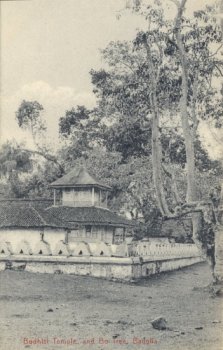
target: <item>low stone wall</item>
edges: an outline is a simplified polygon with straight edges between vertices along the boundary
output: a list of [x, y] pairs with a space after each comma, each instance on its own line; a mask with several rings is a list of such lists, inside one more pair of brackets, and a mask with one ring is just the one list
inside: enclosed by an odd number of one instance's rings
[[172, 243], [167, 240], [169, 239], [157, 239], [153, 238], [148, 241], [138, 241], [128, 244], [125, 242], [118, 245], [113, 244], [113, 245], [102, 242], [89, 243], [85, 242], [75, 242], [67, 244], [62, 241], [59, 241], [55, 244], [51, 244], [47, 241], [40, 240], [36, 242], [33, 248], [31, 246], [28, 241], [22, 240], [14, 247], [10, 241], [0, 241], [0, 258], [5, 255], [42, 255], [46, 256], [51, 254], [54, 256], [61, 256], [59, 255], [68, 256], [104, 256], [113, 257], [111, 256], [122, 257], [135, 256], [148, 257], [154, 260], [199, 256], [199, 251], [195, 244], [188, 244]]
[[188, 258], [180, 258], [165, 260], [149, 261], [145, 261], [140, 265], [133, 265], [133, 274], [135, 279], [139, 278], [146, 277], [164, 272], [169, 271], [177, 270], [177, 269], [192, 265], [203, 261], [203, 259], [199, 257], [190, 257]]
[[182, 244], [171, 242], [167, 239], [151, 238], [149, 240], [133, 242], [131, 244], [123, 243], [119, 245], [108, 245], [102, 242], [95, 243], [77, 242], [66, 244], [61, 240], [55, 245], [51, 245], [45, 241], [39, 241], [35, 242], [35, 246], [32, 250], [26, 241], [19, 242], [18, 249], [12, 249], [10, 242], [0, 241], [0, 270], [7, 268], [11, 268], [17, 270], [25, 269], [27, 271], [37, 273], [59, 273], [81, 275], [86, 275], [111, 279], [112, 278], [127, 280], [140, 278], [166, 271], [170, 271], [202, 261], [197, 247], [193, 244]]
[[196, 245], [194, 244], [172, 243], [168, 242], [168, 239], [150, 239], [150, 241], [141, 241], [137, 242], [137, 243], [133, 249], [133, 251], [137, 256], [148, 257], [151, 259], [158, 260], [178, 258], [199, 256], [199, 251]]
[[129, 255], [128, 249], [128, 245], [124, 243], [119, 245], [112, 244], [107, 244], [104, 242], [100, 242], [91, 243], [80, 241], [69, 243], [70, 244], [65, 243], [61, 240], [53, 243], [49, 243], [50, 240], [47, 241], [43, 240], [36, 240], [35, 244], [31, 244], [26, 240], [22, 240], [15, 243], [14, 241], [0, 240], [0, 257], [6, 255], [15, 255], [19, 254], [24, 255], [42, 255], [46, 256], [51, 254], [54, 256], [58, 256], [62, 255], [67, 256], [120, 256], [124, 257]]
[[3, 270], [7, 268], [18, 270], [24, 270], [35, 273], [48, 273], [53, 274], [58, 273], [100, 277], [110, 279], [126, 280], [137, 279], [150, 276], [162, 272], [174, 270], [203, 261], [199, 256], [195, 257], [179, 258], [158, 260], [156, 261], [152, 260], [147, 257], [126, 257], [121, 258], [115, 257], [68, 257], [62, 256], [58, 257], [48, 256], [29, 256], [13, 255], [15, 256], [2, 257], [0, 263], [0, 270]]

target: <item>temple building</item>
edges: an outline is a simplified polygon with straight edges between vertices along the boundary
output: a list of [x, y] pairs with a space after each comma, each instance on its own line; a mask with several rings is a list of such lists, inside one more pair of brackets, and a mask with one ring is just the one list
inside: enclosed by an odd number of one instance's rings
[[52, 200], [37, 199], [33, 200], [25, 199], [0, 199], [0, 271], [7, 269], [24, 270], [37, 273], [60, 273], [91, 276], [113, 279], [128, 280], [145, 277], [162, 272], [176, 269], [202, 261], [199, 251], [195, 244], [187, 244], [177, 243], [171, 238], [165, 237], [151, 237], [140, 240], [133, 240], [130, 234], [133, 227], [132, 222], [114, 213], [108, 209], [108, 195], [111, 188], [91, 176], [84, 167], [74, 169], [51, 184], [54, 195]]
[[[57, 180], [50, 185], [54, 193], [53, 200], [4, 199], [0, 201], [0, 254], [33, 254], [54, 255], [63, 254], [67, 255], [67, 247], [72, 252], [78, 244], [82, 243], [89, 244], [93, 247], [103, 243], [105, 245], [118, 245], [125, 241], [126, 229], [131, 228], [132, 222], [110, 211], [107, 206], [108, 194], [111, 190], [111, 188], [91, 176], [84, 167], [80, 167], [70, 171], [70, 172]], [[84, 249], [78, 249], [78, 255]]]
[[95, 179], [90, 175], [84, 167], [79, 167], [81, 168], [71, 170], [71, 171], [51, 184], [54, 191], [54, 205], [50, 208], [48, 208], [48, 212], [60, 219], [61, 221], [69, 224], [70, 230], [68, 230], [67, 239], [68, 242], [83, 240], [87, 242], [93, 242], [102, 241], [106, 243], [114, 244], [123, 242], [125, 238], [126, 227], [130, 226], [130, 222], [110, 211], [107, 206], [108, 192], [112, 191], [110, 187]]

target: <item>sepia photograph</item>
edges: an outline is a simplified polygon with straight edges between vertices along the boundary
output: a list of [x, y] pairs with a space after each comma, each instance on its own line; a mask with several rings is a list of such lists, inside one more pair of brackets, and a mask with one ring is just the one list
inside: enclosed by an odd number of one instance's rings
[[223, 350], [223, 58], [223, 0], [0, 0], [0, 268], [0, 350]]

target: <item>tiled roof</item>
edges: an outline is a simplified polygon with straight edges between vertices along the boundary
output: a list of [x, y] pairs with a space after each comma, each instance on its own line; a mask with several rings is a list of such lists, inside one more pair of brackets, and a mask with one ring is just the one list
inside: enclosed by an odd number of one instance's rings
[[50, 204], [53, 202], [49, 201], [45, 201], [13, 200], [4, 200], [0, 202], [0, 228], [15, 227], [21, 227], [25, 228], [32, 227], [65, 227], [61, 221], [54, 217], [50, 217], [45, 209]]
[[52, 204], [53, 206], [53, 199], [46, 198], [37, 198], [33, 199], [25, 198], [26, 199], [21, 198], [17, 199], [18, 198], [1, 198], [0, 201], [0, 205], [8, 205], [8, 206], [12, 204], [25, 205], [30, 205], [36, 208], [40, 207], [42, 208], [46, 208], [51, 206]]
[[131, 222], [106, 209], [91, 207], [63, 207], [65, 206], [57, 207], [48, 206], [53, 203], [50, 201], [30, 201], [26, 200], [22, 201], [18, 200], [4, 200], [0, 202], [0, 228], [8, 228], [10, 227], [17, 228], [21, 227], [26, 228], [30, 227], [34, 228], [45, 227], [66, 228], [71, 229], [78, 223], [98, 225], [108, 225], [122, 227], [131, 225]]
[[29, 206], [28, 209], [26, 206], [16, 203], [10, 204], [9, 206], [0, 204], [0, 227], [25, 227], [34, 226], [43, 227], [44, 223], [42, 219], [35, 210], [34, 208]]
[[65, 175], [60, 178], [52, 183], [50, 186], [56, 188], [67, 187], [94, 186], [92, 185], [102, 188], [110, 190], [111, 188], [103, 183], [97, 180], [88, 173], [86, 169], [83, 166], [78, 168], [73, 169]]
[[98, 224], [101, 225], [106, 224], [118, 226], [127, 226], [132, 225], [132, 222], [114, 213], [109, 210], [95, 207], [71, 207], [60, 206], [56, 207], [51, 207], [46, 210], [50, 215], [52, 217], [56, 217], [65, 223], [65, 222], [70, 223], [70, 227], [74, 223]]

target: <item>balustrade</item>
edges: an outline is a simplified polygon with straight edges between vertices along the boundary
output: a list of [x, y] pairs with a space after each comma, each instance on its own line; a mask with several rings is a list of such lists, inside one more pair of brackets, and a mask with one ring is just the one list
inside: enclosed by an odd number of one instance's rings
[[153, 258], [153, 259], [163, 257], [174, 258], [198, 256], [199, 254], [198, 248], [197, 248], [195, 244], [188, 244], [174, 243], [166, 244], [168, 243], [162, 244], [156, 244], [153, 242], [139, 242], [133, 250], [132, 254], [134, 255], [145, 256]]

